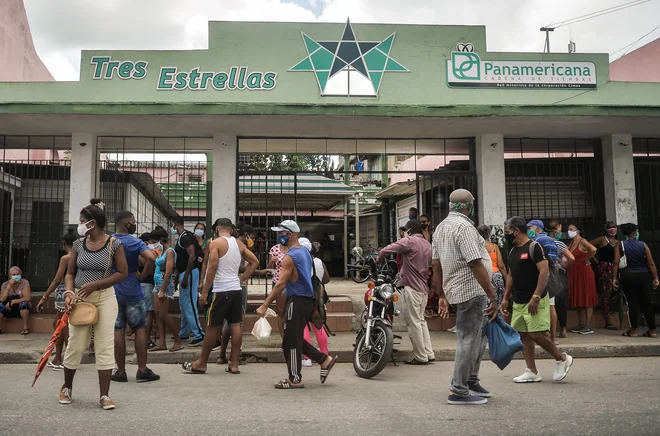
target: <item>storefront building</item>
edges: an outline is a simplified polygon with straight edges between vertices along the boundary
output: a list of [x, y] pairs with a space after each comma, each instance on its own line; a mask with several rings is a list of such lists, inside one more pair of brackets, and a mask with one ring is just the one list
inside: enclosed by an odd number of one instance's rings
[[[204, 199], [190, 209], [202, 210], [208, 220], [222, 216], [249, 221], [265, 229], [269, 217], [294, 216], [320, 237], [328, 230], [314, 221], [338, 219], [350, 214], [362, 216], [355, 228], [360, 244], [378, 246], [388, 241], [412, 204], [437, 222], [445, 217], [448, 192], [460, 186], [473, 190], [478, 198], [478, 222], [495, 226], [494, 237], [501, 236], [502, 223], [510, 215], [580, 222], [591, 237], [599, 233], [605, 220], [638, 223], [660, 259], [660, 201], [657, 194], [660, 184], [660, 83], [611, 82], [608, 54], [488, 53], [484, 26], [445, 26], [347, 23], [342, 24], [210, 22], [208, 49], [183, 51], [83, 51], [79, 82], [0, 83], [0, 138], [5, 152], [18, 149], [70, 150], [64, 224], [77, 223], [77, 213], [92, 197], [104, 194], [102, 171], [125, 170], [128, 164], [110, 162], [106, 157], [138, 153], [206, 153], [209, 161], [194, 179], [184, 178], [175, 182], [204, 184]], [[156, 181], [157, 165], [145, 165], [143, 186], [159, 185], [151, 191], [153, 203], [174, 186]], [[4, 157], [1, 183], [8, 202], [21, 180]], [[13, 209], [4, 206], [2, 220], [14, 224]], [[273, 165], [273, 156], [286, 156], [287, 167]], [[342, 254], [346, 257], [348, 229], [344, 223]], [[306, 191], [297, 187], [299, 176], [306, 181]], [[300, 156], [315, 157], [296, 167]], [[164, 204], [159, 214], [172, 208]], [[12, 240], [8, 227], [4, 239]], [[267, 202], [277, 196], [278, 205]], [[269, 177], [279, 181], [268, 186]]]

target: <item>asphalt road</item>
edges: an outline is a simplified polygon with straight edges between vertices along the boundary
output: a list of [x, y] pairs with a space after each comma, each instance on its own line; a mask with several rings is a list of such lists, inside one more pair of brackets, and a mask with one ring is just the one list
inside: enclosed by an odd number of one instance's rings
[[30, 388], [34, 365], [0, 365], [0, 417], [0, 435], [142, 435], [442, 435], [657, 435], [660, 427], [660, 358], [619, 358], [615, 359], [577, 359], [566, 381], [556, 384], [551, 382], [553, 361], [545, 360], [537, 362], [544, 381], [538, 384], [516, 385], [510, 380], [524, 370], [523, 361], [514, 361], [503, 371], [486, 361], [482, 370], [482, 382], [494, 395], [486, 406], [449, 406], [446, 400], [453, 362], [440, 362], [426, 367], [388, 366], [376, 379], [364, 380], [356, 377], [350, 364], [337, 364], [325, 386], [318, 382], [318, 367], [305, 370], [307, 387], [299, 391], [278, 391], [272, 388], [273, 383], [284, 376], [285, 364], [252, 364], [241, 367], [242, 375], [228, 375], [220, 366], [210, 365], [208, 375], [186, 375], [176, 365], [152, 365], [153, 369], [162, 376], [162, 381], [137, 385], [133, 376], [136, 367], [129, 367], [130, 383], [111, 385], [110, 397], [118, 404], [115, 411], [103, 411], [98, 405], [98, 386], [93, 365], [83, 365], [78, 372], [73, 392], [74, 403], [67, 406], [58, 404], [57, 397], [63, 374], [49, 370], [42, 375], [34, 388]]

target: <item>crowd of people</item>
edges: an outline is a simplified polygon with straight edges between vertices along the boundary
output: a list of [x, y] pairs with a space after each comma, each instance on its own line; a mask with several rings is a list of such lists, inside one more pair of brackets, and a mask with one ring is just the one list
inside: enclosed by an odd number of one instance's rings
[[[190, 347], [202, 346], [199, 359], [182, 364], [185, 373], [205, 374], [211, 351], [220, 350], [218, 364], [226, 365], [226, 373], [239, 374], [242, 328], [248, 300], [247, 280], [254, 274], [272, 274], [273, 289], [256, 312], [263, 317], [274, 302], [288, 376], [274, 385], [278, 389], [302, 389], [302, 366], [320, 365], [320, 381], [324, 384], [337, 359], [329, 355], [327, 333], [313, 325], [314, 280], [325, 285], [330, 280], [326, 263], [313, 255], [322, 245], [300, 236], [300, 226], [289, 219], [272, 228], [278, 241], [271, 249], [266, 269], [259, 270], [260, 261], [254, 253], [256, 233], [249, 225], [238, 229], [229, 218], [216, 219], [209, 239], [204, 224], [198, 223], [191, 233], [180, 216], [171, 218], [169, 230], [159, 226], [136, 238], [137, 222], [129, 210], [115, 214], [115, 232], [108, 236], [103, 202], [95, 198], [81, 212], [76, 235], [71, 229], [62, 239], [63, 255], [52, 283], [37, 305], [39, 311], [54, 292], [57, 321], [82, 301], [95, 305], [99, 315], [91, 325], [69, 325], [57, 343], [55, 356], [48, 366], [65, 374], [58, 402], [70, 405], [75, 374], [85, 351], [93, 348], [99, 380], [100, 404], [105, 410], [116, 407], [108, 395], [111, 382], [128, 382], [125, 360], [127, 334], [133, 335], [138, 364], [135, 380], [150, 382], [161, 379], [147, 366], [148, 352], [180, 351], [186, 341]], [[508, 254], [491, 240], [491, 228], [474, 224], [475, 199], [469, 191], [460, 189], [450, 193], [450, 214], [433, 230], [429, 217], [411, 208], [407, 224], [400, 229], [399, 239], [381, 250], [376, 261], [395, 255], [399, 266], [402, 310], [412, 346], [412, 358], [404, 363], [425, 366], [435, 361], [426, 317], [456, 315], [457, 348], [448, 404], [484, 404], [492, 394], [480, 383], [479, 372], [487, 341], [481, 326], [501, 314], [521, 336], [526, 369], [512, 381], [519, 383], [542, 381], [534, 359], [537, 344], [555, 358], [554, 382], [566, 378], [574, 358], [558, 349], [558, 339], [568, 336], [567, 308], [577, 308], [578, 322], [570, 331], [582, 335], [593, 334], [593, 307], [601, 305], [607, 329], [618, 329], [610, 319], [625, 295], [630, 313], [630, 328], [622, 335], [636, 338], [642, 314], [649, 329], [642, 336], [656, 337], [655, 317], [650, 299], [651, 291], [659, 286], [658, 273], [648, 246], [640, 240], [637, 225], [606, 223], [603, 236], [588, 242], [579, 226], [570, 223], [565, 239], [562, 224], [553, 219], [545, 223], [513, 216], [503, 225]], [[19, 267], [12, 267], [0, 293], [0, 316], [22, 317], [24, 335], [29, 333], [31, 290]], [[169, 307], [178, 289], [181, 326], [169, 315]], [[205, 308], [206, 327], [199, 322], [199, 307]], [[320, 350], [309, 343], [314, 331]], [[167, 331], [172, 342], [168, 349]]]

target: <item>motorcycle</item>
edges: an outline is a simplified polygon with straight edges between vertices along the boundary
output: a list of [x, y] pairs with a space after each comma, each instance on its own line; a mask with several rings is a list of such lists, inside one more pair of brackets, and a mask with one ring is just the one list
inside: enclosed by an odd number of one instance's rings
[[370, 272], [376, 278], [376, 282], [371, 282], [365, 294], [365, 303], [366, 307], [361, 317], [361, 328], [357, 335], [354, 347], [353, 367], [358, 376], [364, 378], [371, 378], [380, 373], [392, 357], [394, 342], [394, 338], [401, 339], [401, 337], [393, 334], [392, 326], [394, 317], [401, 313], [396, 307], [398, 298], [396, 285], [399, 277], [383, 270], [379, 271], [375, 261], [372, 257], [368, 260]]
[[392, 276], [396, 275], [397, 269], [395, 260], [387, 260], [382, 267], [377, 267], [375, 273], [372, 273], [370, 266], [370, 262], [375, 259], [375, 255], [371, 254], [365, 257], [361, 247], [354, 247], [352, 253], [353, 263], [348, 265], [349, 274], [352, 280], [356, 283], [363, 283], [369, 280], [376, 280], [379, 274], [387, 274]]

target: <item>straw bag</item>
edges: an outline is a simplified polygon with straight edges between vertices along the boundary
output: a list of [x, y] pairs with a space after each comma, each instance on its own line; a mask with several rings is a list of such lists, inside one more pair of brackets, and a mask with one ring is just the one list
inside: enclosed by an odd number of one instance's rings
[[[98, 320], [98, 310], [97, 305], [100, 301], [101, 291], [97, 291], [99, 294], [97, 304], [84, 301], [80, 298], [76, 298], [69, 316], [69, 323], [73, 326], [81, 327], [82, 326], [87, 326], [96, 324]], [[108, 258], [106, 270], [103, 278], [107, 277], [112, 265], [113, 251], [112, 247], [115, 239], [111, 237], [108, 243]]]

